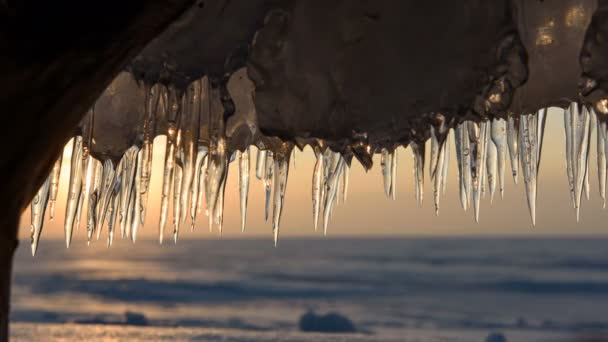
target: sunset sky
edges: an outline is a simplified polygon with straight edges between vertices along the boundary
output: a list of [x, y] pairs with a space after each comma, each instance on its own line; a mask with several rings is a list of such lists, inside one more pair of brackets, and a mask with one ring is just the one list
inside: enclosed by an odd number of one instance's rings
[[[419, 208], [415, 203], [412, 158], [410, 149], [399, 149], [398, 160], [397, 200], [393, 201], [386, 198], [383, 192], [379, 155], [375, 159], [374, 169], [366, 173], [357, 161], [353, 160], [350, 182], [348, 201], [335, 208], [328, 235], [333, 236], [358, 235], [400, 235], [404, 236], [453, 235], [520, 235], [524, 236], [572, 234], [576, 235], [603, 234], [608, 231], [604, 223], [608, 216], [608, 212], [602, 209], [602, 203], [598, 191], [595, 133], [591, 141], [590, 171], [591, 201], [583, 200], [580, 223], [576, 223], [574, 210], [571, 206], [565, 172], [563, 119], [561, 110], [549, 110], [538, 187], [537, 226], [532, 228], [526, 202], [523, 181], [520, 173], [520, 184], [515, 186], [509, 171], [507, 175], [504, 200], [497, 193], [491, 206], [488, 193], [481, 206], [480, 224], [475, 223], [472, 209], [466, 212], [461, 209], [458, 194], [458, 175], [453, 140], [450, 146], [452, 150], [447, 195], [441, 198], [440, 215], [435, 217], [432, 195], [432, 186], [428, 172], [428, 154], [425, 169], [425, 192], [423, 208]], [[311, 186], [314, 155], [308, 147], [303, 152], [297, 151], [296, 165], [291, 164], [281, 229], [281, 237], [300, 236], [322, 236], [322, 231], [314, 232], [312, 221]], [[271, 224], [263, 221], [264, 197], [262, 185], [254, 176], [255, 152], [252, 148], [251, 176], [246, 232], [241, 234], [239, 226], [240, 217], [237, 172], [237, 163], [231, 164], [226, 194], [224, 237], [272, 237]], [[157, 238], [158, 228], [162, 166], [164, 159], [164, 136], [155, 140], [153, 174], [145, 227], [140, 229], [142, 237]], [[63, 220], [69, 172], [70, 152], [67, 148], [64, 154], [59, 196], [54, 221], [45, 223], [42, 239], [63, 237]], [[194, 232], [190, 231], [188, 220], [182, 229], [181, 238], [217, 238], [217, 231], [210, 234], [204, 214], [199, 218]], [[20, 237], [24, 239], [29, 238], [30, 213], [27, 209], [22, 217]], [[83, 229], [74, 235], [75, 243], [83, 242], [86, 236]]]

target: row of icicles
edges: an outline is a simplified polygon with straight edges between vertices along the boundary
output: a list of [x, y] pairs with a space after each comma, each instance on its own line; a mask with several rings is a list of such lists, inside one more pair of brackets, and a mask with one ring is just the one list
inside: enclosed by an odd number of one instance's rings
[[[433, 196], [436, 214], [439, 210], [440, 195], [445, 194], [450, 156], [449, 139], [453, 134], [457, 159], [460, 201], [466, 211], [473, 204], [475, 221], [479, 220], [480, 200], [487, 188], [492, 200], [497, 189], [503, 197], [507, 161], [509, 157], [514, 183], [518, 184], [518, 174], [522, 172], [532, 223], [535, 225], [537, 186], [547, 109], [534, 114], [515, 116], [478, 123], [470, 121], [459, 124], [452, 130], [440, 125], [431, 127], [430, 179], [433, 184]], [[84, 205], [87, 205], [86, 226], [88, 243], [95, 237], [99, 239], [105, 222], [108, 231], [107, 244], [112, 245], [116, 227], [120, 228], [120, 236], [136, 241], [138, 230], [144, 223], [151, 172], [151, 143], [144, 142], [142, 147], [133, 146], [124, 155], [116, 167], [108, 160], [102, 163], [89, 154], [80, 135], [73, 139], [70, 180], [66, 210], [65, 231], [66, 246], [70, 245], [74, 226], [79, 229]], [[183, 144], [181, 130], [169, 125], [162, 190], [158, 241], [163, 242], [168, 219], [169, 203], [172, 194], [172, 239], [177, 242], [180, 228], [189, 218], [192, 229], [197, 217], [203, 210], [208, 217], [210, 230], [216, 227], [221, 233], [223, 224], [224, 194], [229, 167], [234, 160], [238, 163], [241, 218], [241, 230], [245, 229], [249, 186], [250, 164], [250, 150], [231, 152], [227, 150], [226, 137], [216, 132], [210, 132], [210, 143], [206, 146], [202, 144]], [[566, 137], [567, 174], [572, 203], [578, 216], [583, 191], [589, 198], [588, 159], [592, 127], [597, 124], [597, 151], [601, 198], [605, 201], [608, 137], [606, 121], [598, 119], [593, 110], [574, 103], [563, 112]], [[351, 157], [318, 147], [314, 149], [316, 159], [312, 180], [313, 225], [316, 231], [321, 216], [325, 234], [335, 204], [347, 198]], [[274, 150], [258, 150], [254, 173], [263, 184], [265, 191], [265, 219], [269, 219], [269, 210], [272, 202], [272, 222], [274, 243], [277, 243], [293, 144], [284, 143]], [[61, 155], [31, 204], [31, 231], [32, 253], [35, 254], [42, 229], [47, 203], [49, 207], [49, 219], [53, 219], [59, 184], [61, 165]], [[386, 196], [396, 199], [397, 150], [382, 149], [381, 154], [381, 168]], [[425, 144], [412, 142], [410, 146], [414, 156], [414, 183], [417, 202], [421, 207], [423, 199]]]

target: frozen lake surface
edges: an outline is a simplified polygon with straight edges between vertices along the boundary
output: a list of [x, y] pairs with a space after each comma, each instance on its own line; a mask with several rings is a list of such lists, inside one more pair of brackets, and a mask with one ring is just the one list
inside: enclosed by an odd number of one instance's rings
[[[207, 341], [482, 341], [492, 332], [502, 333], [509, 341], [577, 341], [586, 336], [600, 336], [608, 331], [608, 239], [392, 239], [283, 239], [277, 249], [267, 240], [193, 240], [160, 246], [154, 241], [138, 241], [136, 245], [120, 240], [108, 251], [100, 242], [89, 248], [78, 242], [66, 251], [63, 241], [43, 241], [34, 260], [29, 253], [29, 245], [25, 240], [17, 251], [12, 298], [12, 338], [21, 341], [85, 340], [90, 341], [154, 341], [158, 340]], [[310, 310], [319, 315], [335, 312], [351, 321], [358, 332], [345, 334], [302, 332], [298, 320]], [[324, 324], [325, 330], [338, 327], [330, 321]]]

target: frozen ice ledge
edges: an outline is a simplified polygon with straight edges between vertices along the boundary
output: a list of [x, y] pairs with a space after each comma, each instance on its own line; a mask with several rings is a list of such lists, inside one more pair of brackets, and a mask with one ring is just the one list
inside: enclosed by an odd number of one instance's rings
[[[597, 127], [597, 162], [601, 197], [605, 200], [607, 158], [608, 81], [608, 2], [595, 0], [539, 1], [497, 1], [437, 2], [271, 1], [246, 1], [199, 1], [145, 48], [105, 90], [74, 130], [65, 224], [65, 243], [69, 247], [74, 229], [85, 227], [89, 241], [103, 238], [111, 245], [115, 235], [135, 241], [145, 219], [152, 168], [152, 140], [160, 134], [167, 137], [158, 228], [160, 243], [168, 236], [177, 242], [181, 228], [193, 225], [198, 215], [207, 215], [210, 228], [222, 231], [226, 180], [229, 171], [238, 172], [242, 230], [245, 226], [250, 177], [252, 173], [265, 185], [266, 217], [271, 222], [275, 245], [278, 240], [290, 163], [294, 148], [312, 147], [317, 160], [311, 177], [313, 226], [327, 231], [334, 205], [347, 199], [349, 172], [353, 159], [371, 170], [373, 154], [380, 153], [385, 195], [396, 198], [397, 148], [411, 148], [414, 156], [415, 197], [422, 206], [425, 165], [433, 185], [433, 201], [437, 214], [445, 191], [450, 157], [457, 159], [460, 199], [463, 210], [472, 209], [475, 220], [479, 220], [481, 195], [503, 194], [506, 173], [524, 184], [531, 220], [535, 224], [538, 174], [541, 163], [547, 107], [563, 108], [567, 175], [572, 204], [578, 214], [583, 194], [589, 196], [589, 155], [592, 127]], [[31, 203], [32, 254], [36, 252], [46, 212], [53, 218], [61, 167], [59, 158]], [[430, 138], [430, 160], [425, 161], [425, 145]], [[449, 144], [454, 144], [456, 155], [451, 157]], [[250, 155], [250, 146], [255, 146], [256, 155]]]

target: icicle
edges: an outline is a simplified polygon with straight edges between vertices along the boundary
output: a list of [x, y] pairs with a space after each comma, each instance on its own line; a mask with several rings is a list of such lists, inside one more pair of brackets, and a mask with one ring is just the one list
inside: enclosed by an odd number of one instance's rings
[[576, 118], [574, 111], [576, 111], [576, 104], [572, 103], [569, 107], [564, 110], [564, 123], [566, 146], [566, 169], [570, 194], [571, 199], [573, 208], [576, 208], [575, 191], [575, 163], [574, 165], [575, 155], [574, 151], [575, 147], [575, 139], [573, 135], [574, 133], [574, 125]]
[[209, 157], [208, 166], [206, 171], [207, 185], [206, 189], [208, 201], [209, 221], [210, 230], [213, 226], [213, 222], [217, 215], [223, 213], [222, 203], [223, 201], [223, 191], [225, 187], [225, 182], [228, 172], [228, 153], [225, 138], [220, 137], [215, 141], [212, 140], [209, 150]]
[[[181, 213], [182, 209], [180, 200], [181, 198], [183, 179], [183, 169], [179, 161], [178, 161], [174, 169], [174, 177], [173, 202], [173, 236], [174, 242], [177, 242], [182, 217]], [[185, 210], [187, 208], [182, 208]]]
[[323, 181], [324, 175], [324, 159], [323, 155], [319, 149], [315, 149], [316, 162], [313, 173], [312, 186], [312, 193], [313, 215], [313, 223], [315, 231], [317, 231], [318, 224], [318, 220], [322, 197], [321, 198], [322, 188], [325, 186]]
[[324, 207], [324, 233], [326, 236], [331, 211], [332, 209], [334, 200], [336, 196], [337, 190], [337, 185], [343, 168], [344, 162], [344, 158], [336, 158], [338, 161], [330, 175], [326, 185], [326, 199]]
[[66, 246], [68, 249], [71, 244], [74, 223], [79, 213], [79, 209], [81, 201], [82, 189], [82, 181], [83, 177], [82, 173], [83, 169], [82, 155], [83, 151], [83, 139], [80, 135], [73, 138], [72, 154], [70, 168], [70, 176], [66, 208], [64, 229]]
[[437, 158], [437, 163], [435, 167], [435, 172], [431, 175], [431, 179], [433, 182], [434, 197], [435, 213], [437, 216], [439, 213], [439, 207], [441, 190], [443, 185], [443, 169], [445, 165], [445, 143], [441, 144], [438, 150], [436, 158]]
[[[494, 195], [496, 188], [496, 177], [497, 173], [498, 153], [497, 148], [492, 139], [488, 139], [487, 146], [486, 167], [486, 171], [487, 177], [490, 196], [490, 203], [494, 202], [493, 201]], [[489, 122], [488, 125], [492, 125]], [[491, 133], [488, 137], [490, 138]]]
[[[122, 175], [118, 175], [116, 180], [114, 184], [114, 188], [112, 192], [112, 197], [110, 202], [110, 206], [108, 212], [109, 216], [108, 225], [108, 247], [112, 246], [113, 242], [115, 228], [115, 224], [117, 219], [118, 214], [118, 210], [120, 203], [120, 191], [122, 180]], [[117, 170], [121, 170], [120, 164]]]
[[127, 150], [122, 159], [122, 179], [120, 191], [120, 203], [119, 216], [121, 237], [129, 236], [128, 231], [130, 232], [131, 222], [129, 206], [135, 200], [131, 198], [132, 190], [135, 186], [135, 178], [137, 163], [137, 157], [139, 150], [136, 146], [133, 146]]
[[98, 208], [97, 211], [97, 218], [96, 225], [95, 229], [97, 234], [97, 240], [99, 240], [106, 215], [110, 201], [112, 197], [115, 185], [116, 177], [116, 171], [113, 162], [109, 159], [104, 161], [103, 165], [102, 178], [102, 183], [100, 187]]
[[[342, 200], [345, 204], [348, 196], [348, 190], [350, 174], [350, 159], [348, 160], [345, 159], [345, 163], [343, 171], [343, 179], [342, 196]], [[396, 183], [396, 174], [394, 174], [393, 177], [393, 183]], [[394, 165], [396, 169], [397, 162], [395, 158]]]
[[182, 136], [181, 141], [183, 153], [182, 157], [182, 170], [183, 174], [182, 179], [180, 204], [181, 212], [180, 223], [184, 223], [188, 214], [188, 209], [191, 208], [191, 201], [195, 201], [192, 197], [194, 187], [193, 182], [198, 152], [198, 145], [200, 120], [201, 104], [201, 80], [196, 80], [188, 86], [185, 100], [186, 104], [185, 109], [182, 115], [181, 125], [182, 129]]
[[519, 117], [511, 115], [510, 114], [508, 118], [507, 131], [507, 143], [508, 145], [511, 164], [513, 178], [515, 184], [518, 184], [519, 160], [519, 146], [518, 148], [519, 140]]
[[415, 197], [420, 208], [423, 204], [424, 184], [424, 170], [425, 148], [425, 143], [411, 142], [410, 145], [411, 146], [414, 159], [414, 171], [415, 193]]
[[508, 145], [507, 140], [507, 124], [506, 120], [499, 118], [492, 120], [491, 136], [497, 152], [497, 164], [498, 180], [501, 199], [504, 197], [505, 169], [506, 169], [506, 158]]
[[137, 220], [137, 212], [136, 208], [138, 207], [137, 198], [137, 193], [136, 178], [133, 181], [133, 186], [130, 187], [130, 193], [128, 196], [128, 205], [126, 215], [126, 227], [125, 236], [130, 239], [132, 235], [132, 227]]
[[[396, 191], [397, 169], [397, 149], [394, 149], [391, 153], [391, 164], [390, 162], [391, 168], [391, 182], [390, 193], [392, 200], [396, 200]], [[348, 169], [348, 166], [344, 167]]]
[[455, 140], [457, 161], [459, 173], [459, 192], [461, 205], [465, 212], [468, 208], [469, 202], [469, 196], [471, 177], [471, 161], [469, 147], [468, 127], [467, 127], [468, 123], [465, 122], [458, 125], [455, 130]]
[[433, 183], [433, 190], [435, 210], [437, 216], [439, 213], [439, 208], [440, 196], [443, 186], [444, 178], [443, 180], [446, 155], [446, 139], [440, 136], [440, 134], [434, 126], [431, 126], [430, 130], [431, 134], [431, 171], [430, 176]]
[[603, 207], [606, 208], [606, 187], [607, 165], [606, 151], [607, 135], [607, 125], [605, 120], [600, 120], [600, 117], [593, 111], [596, 117], [597, 123], [597, 161], [598, 167], [599, 189], [600, 196], [603, 202]]
[[588, 166], [588, 151], [590, 123], [590, 118], [586, 107], [582, 107], [582, 109], [578, 114], [576, 129], [574, 136], [575, 138], [576, 148], [575, 152], [577, 153], [575, 161], [576, 169], [576, 175], [575, 180], [576, 184], [575, 193], [576, 199], [577, 223], [579, 220], [581, 199]]
[[100, 199], [101, 185], [102, 181], [103, 165], [98, 161], [92, 158], [89, 162], [94, 172], [92, 177], [92, 181], [89, 193], [88, 203], [87, 210], [87, 241], [89, 245], [91, 240], [96, 226], [97, 218], [97, 206]]
[[445, 140], [444, 147], [445, 152], [443, 153], [445, 154], [444, 159], [444, 164], [442, 168], [442, 194], [445, 195], [446, 193], [447, 188], [450, 158], [450, 141], [449, 136], [450, 134], [448, 130], [447, 137]]
[[[198, 193], [198, 197], [196, 205], [196, 211], [199, 215], [202, 209], [203, 197], [206, 193], [206, 173], [208, 162], [208, 150], [207, 152], [207, 156], [203, 158], [202, 164], [199, 171]], [[205, 205], [207, 208], [207, 204], [205, 201]]]
[[289, 143], [282, 143], [285, 145], [280, 149], [287, 149], [278, 153], [277, 154], [277, 158], [274, 163], [274, 188], [273, 211], [273, 221], [272, 225], [273, 231], [273, 236], [275, 248], [277, 245], [279, 233], [280, 221], [284, 204], [284, 200], [288, 177], [289, 167], [290, 162], [289, 157], [291, 153]]
[[386, 149], [382, 149], [381, 154], [381, 169], [383, 177], [384, 191], [386, 196], [390, 198], [391, 197], [392, 181], [392, 160], [391, 153]]
[[241, 221], [241, 231], [244, 232], [245, 228], [247, 208], [248, 199], [249, 183], [249, 170], [250, 166], [249, 153], [249, 147], [243, 152], [239, 154], [239, 187], [240, 199]]
[[266, 157], [267, 151], [265, 150], [258, 149], [257, 153], [256, 166], [256, 177], [260, 180], [264, 179], [266, 167], [265, 165], [266, 161]]
[[520, 132], [521, 161], [526, 189], [527, 200], [532, 220], [532, 224], [535, 225], [536, 213], [537, 183], [538, 171], [541, 154], [542, 138], [544, 134], [544, 126], [543, 128], [544, 114], [538, 114], [522, 115], [520, 118]]
[[61, 167], [63, 152], [63, 150], [59, 156], [53, 167], [51, 173], [49, 201], [49, 217], [51, 221], [54, 219], [54, 211], [58, 192], [60, 179]]
[[191, 188], [191, 201], [190, 205], [191, 227], [193, 231], [196, 220], [197, 215], [200, 211], [201, 204], [198, 202], [202, 200], [202, 189], [204, 189], [203, 185], [204, 172], [202, 171], [208, 154], [208, 150], [206, 146], [204, 146], [199, 144], [196, 159], [194, 172], [194, 176]]
[[471, 162], [471, 175], [473, 199], [473, 203], [476, 222], [479, 222], [480, 203], [483, 186], [483, 179], [485, 172], [487, 149], [488, 122], [483, 122], [480, 124], [473, 122], [468, 122], [468, 132], [472, 155]]
[[33, 256], [35, 256], [37, 250], [40, 237], [43, 228], [44, 218], [49, 196], [49, 189], [52, 175], [49, 175], [45, 181], [42, 186], [34, 197], [31, 204], [31, 251]]
[[148, 190], [144, 189], [146, 185], [143, 179], [145, 172], [141, 170], [147, 161], [147, 152], [144, 147], [138, 151], [137, 155], [135, 176], [134, 183], [132, 187], [134, 191], [133, 207], [131, 209], [131, 220], [129, 236], [130, 236], [133, 243], [136, 242], [139, 229], [139, 227], [143, 225], [143, 219], [145, 211], [145, 205], [143, 202], [143, 195]]
[[266, 156], [264, 178], [263, 182], [265, 190], [265, 220], [268, 221], [270, 204], [270, 199], [272, 182], [274, 163], [273, 153], [271, 151], [267, 151]]

